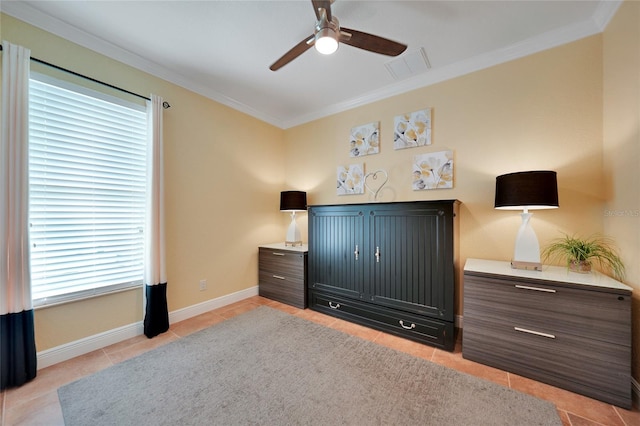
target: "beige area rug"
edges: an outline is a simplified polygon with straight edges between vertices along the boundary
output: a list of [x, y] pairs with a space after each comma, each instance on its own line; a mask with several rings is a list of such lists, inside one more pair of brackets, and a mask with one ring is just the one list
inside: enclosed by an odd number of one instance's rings
[[422, 425], [562, 425], [553, 404], [481, 379], [429, 362], [267, 307], [263, 306], [62, 387], [58, 391], [66, 425]]

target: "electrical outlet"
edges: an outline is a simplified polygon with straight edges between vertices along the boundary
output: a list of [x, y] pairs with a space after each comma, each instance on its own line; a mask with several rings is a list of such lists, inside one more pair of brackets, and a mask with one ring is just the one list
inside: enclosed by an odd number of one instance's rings
[[206, 290], [207, 286], [207, 280], [205, 279], [201, 279], [199, 283], [199, 290], [202, 291]]

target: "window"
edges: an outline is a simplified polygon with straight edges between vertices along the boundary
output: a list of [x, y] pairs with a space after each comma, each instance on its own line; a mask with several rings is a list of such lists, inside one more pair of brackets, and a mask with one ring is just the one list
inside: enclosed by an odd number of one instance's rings
[[143, 235], [145, 215], [146, 162], [147, 129], [145, 108], [128, 102], [60, 81], [32, 73], [30, 84], [29, 130], [29, 207], [32, 289], [34, 306], [56, 303], [140, 285], [143, 279]]

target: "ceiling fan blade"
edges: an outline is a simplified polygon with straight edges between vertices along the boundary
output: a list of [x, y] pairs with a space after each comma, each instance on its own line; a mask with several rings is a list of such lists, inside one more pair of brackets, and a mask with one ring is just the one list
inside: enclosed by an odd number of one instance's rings
[[315, 40], [313, 34], [300, 42], [287, 52], [280, 58], [270, 66], [270, 70], [275, 71], [287, 64], [313, 46]]
[[374, 35], [347, 28], [341, 26], [341, 32], [349, 33], [352, 37], [344, 37], [341, 35], [340, 42], [362, 49], [381, 54], [392, 56], [397, 56], [406, 50], [407, 45]]
[[317, 19], [317, 20], [321, 20], [321, 15], [319, 11], [321, 8], [325, 9], [328, 22], [332, 22], [332, 18], [331, 5], [332, 1], [328, 0], [312, 0], [312, 2]]

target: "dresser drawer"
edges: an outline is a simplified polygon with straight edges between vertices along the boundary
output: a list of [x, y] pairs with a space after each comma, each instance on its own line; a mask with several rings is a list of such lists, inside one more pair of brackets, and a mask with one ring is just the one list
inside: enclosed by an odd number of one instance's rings
[[293, 278], [297, 278], [303, 280], [305, 275], [305, 253], [291, 252], [280, 250], [261, 248], [259, 250], [259, 271], [268, 271], [278, 275], [282, 275]]
[[491, 316], [513, 325], [522, 324], [528, 327], [545, 329], [553, 333], [559, 331], [625, 346], [631, 347], [631, 330], [629, 326], [631, 315], [631, 296], [605, 292], [591, 291], [543, 284], [520, 282], [511, 282], [490, 278], [465, 275], [465, 295], [464, 318]]
[[505, 321], [497, 313], [481, 319], [475, 318], [465, 319], [463, 335], [463, 356], [468, 359], [541, 381], [576, 392], [584, 394], [624, 407], [628, 407], [631, 395], [630, 376], [631, 360], [629, 348], [542, 327], [531, 326], [521, 323], [514, 325]]
[[259, 271], [259, 295], [265, 297], [283, 302], [301, 308], [305, 308], [306, 303], [305, 290], [305, 284], [303, 279], [292, 279], [279, 275], [264, 271]]
[[387, 308], [322, 292], [312, 291], [310, 304], [313, 309], [323, 312], [403, 337], [449, 350], [453, 350], [454, 339], [446, 337], [453, 336], [455, 330], [451, 323], [428, 319], [402, 311]]

